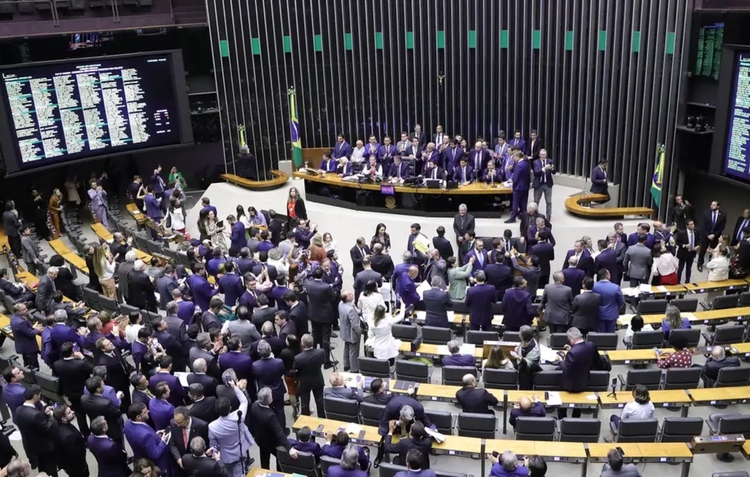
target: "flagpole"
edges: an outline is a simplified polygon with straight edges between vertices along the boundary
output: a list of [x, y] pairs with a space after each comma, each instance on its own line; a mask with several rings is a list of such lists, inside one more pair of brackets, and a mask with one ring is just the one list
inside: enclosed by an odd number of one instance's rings
[[297, 116], [296, 97], [296, 92], [293, 86], [288, 89], [288, 93], [290, 112], [290, 125], [292, 149], [292, 159], [294, 168], [298, 169], [303, 165], [301, 135], [301, 130]]

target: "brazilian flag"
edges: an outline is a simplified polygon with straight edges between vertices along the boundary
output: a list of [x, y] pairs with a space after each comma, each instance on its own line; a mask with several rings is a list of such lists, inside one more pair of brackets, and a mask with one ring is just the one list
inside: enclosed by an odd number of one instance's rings
[[296, 93], [293, 87], [288, 92], [290, 111], [290, 122], [292, 146], [292, 159], [296, 168], [300, 168], [303, 163], [302, 155], [301, 134], [300, 127], [297, 116], [296, 99]]
[[655, 169], [652, 180], [651, 190], [650, 191], [655, 204], [656, 204], [657, 208], [660, 204], [662, 190], [665, 155], [665, 148], [663, 144], [660, 144], [657, 149], [657, 157]]

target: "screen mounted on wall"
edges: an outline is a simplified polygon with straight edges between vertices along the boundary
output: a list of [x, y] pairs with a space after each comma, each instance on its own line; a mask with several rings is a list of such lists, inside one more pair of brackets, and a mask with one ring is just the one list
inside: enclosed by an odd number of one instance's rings
[[11, 66], [0, 70], [0, 93], [2, 97], [3, 151], [8, 172], [22, 171], [74, 160], [117, 154], [149, 148], [192, 142], [188, 116], [187, 127], [184, 118], [187, 103], [182, 68], [182, 56], [174, 51], [133, 56], [101, 57], [70, 61]]
[[732, 82], [729, 103], [729, 117], [727, 131], [727, 143], [725, 148], [724, 167], [725, 174], [748, 181], [750, 181], [750, 51], [738, 51], [735, 56], [735, 72]]

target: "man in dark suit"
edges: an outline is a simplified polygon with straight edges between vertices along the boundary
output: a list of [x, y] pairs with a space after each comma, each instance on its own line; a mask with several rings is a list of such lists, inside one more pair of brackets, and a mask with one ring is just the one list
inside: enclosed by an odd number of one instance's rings
[[273, 322], [277, 309], [269, 306], [269, 301], [266, 295], [262, 294], [258, 294], [257, 301], [258, 307], [253, 312], [251, 319], [251, 321], [257, 330], [261, 329], [264, 323], [269, 322]]
[[181, 469], [185, 469], [184, 463], [181, 458], [188, 453], [189, 448], [189, 444], [194, 438], [199, 437], [204, 439], [204, 441], [208, 441], [208, 424], [202, 420], [191, 416], [187, 407], [180, 406], [174, 409], [174, 418], [169, 425], [170, 434], [169, 447], [171, 454]]
[[413, 132], [409, 136], [411, 140], [417, 139], [418, 145], [422, 148], [426, 147], [428, 140], [428, 135], [424, 132], [423, 132], [420, 124], [415, 124]]
[[487, 280], [487, 284], [491, 285], [495, 288], [497, 301], [501, 302], [507, 289], [513, 285], [513, 269], [509, 266], [504, 254], [498, 252], [490, 255], [490, 263], [485, 266], [484, 270]]
[[[462, 185], [471, 184], [475, 179], [475, 173], [471, 167], [468, 162], [468, 158], [461, 156], [459, 162], [459, 164], [454, 167], [453, 174], [453, 180], [457, 182]], [[461, 148], [456, 148], [459, 150]]]
[[431, 427], [432, 423], [427, 415], [425, 414], [423, 405], [411, 396], [399, 394], [393, 397], [386, 406], [386, 408], [382, 414], [378, 428], [378, 434], [385, 435], [388, 433], [390, 420], [399, 420], [398, 424], [402, 430], [409, 430], [412, 424], [417, 421], [421, 422], [426, 428]]
[[132, 403], [140, 403], [148, 406], [150, 401], [154, 396], [148, 388], [148, 378], [144, 375], [140, 373], [136, 373], [130, 376], [130, 382], [133, 387], [132, 396]]
[[513, 155], [517, 165], [513, 168], [512, 185], [513, 193], [511, 210], [511, 217], [504, 223], [515, 223], [516, 218], [527, 208], [528, 196], [530, 185], [530, 167], [527, 159], [522, 153], [517, 152]]
[[466, 254], [463, 259], [463, 263], [467, 263], [472, 257], [476, 257], [473, 266], [473, 272], [475, 273], [478, 271], [484, 270], [484, 268], [489, 262], [489, 256], [488, 252], [484, 248], [484, 240], [475, 240], [473, 249]]
[[21, 435], [24, 450], [32, 468], [37, 469], [52, 477], [57, 477], [57, 471], [58, 459], [56, 449], [55, 436], [57, 429], [57, 424], [52, 417], [53, 410], [52, 406], [47, 406], [43, 411], [38, 408], [38, 404], [41, 400], [42, 388], [34, 383], [25, 390], [25, 402], [16, 410], [15, 423]]
[[686, 227], [687, 220], [694, 220], [694, 210], [692, 204], [685, 200], [681, 194], [679, 194], [674, 197], [674, 204], [669, 213], [669, 223], [677, 225], [677, 230], [684, 230]]
[[461, 354], [461, 343], [456, 340], [452, 340], [447, 343], [447, 347], [450, 355], [442, 357], [442, 365], [445, 366], [467, 366], [465, 367], [475, 366], [476, 359], [473, 355], [465, 354]]
[[394, 395], [395, 394], [386, 392], [387, 388], [382, 379], [376, 378], [370, 383], [370, 394], [366, 395], [362, 402], [386, 406]]
[[286, 389], [284, 382], [285, 369], [283, 361], [279, 358], [272, 355], [272, 350], [271, 345], [266, 342], [258, 343], [257, 354], [260, 359], [255, 360], [252, 365], [252, 371], [259, 388], [268, 387], [272, 392], [273, 401], [270, 407], [273, 409], [282, 428], [286, 428], [286, 419], [284, 411], [284, 396]]
[[469, 288], [466, 293], [465, 304], [469, 311], [470, 317], [471, 330], [476, 330], [489, 331], [491, 328], [491, 324], [493, 316], [492, 309], [492, 305], [497, 302], [496, 292], [494, 286], [486, 284], [486, 276], [484, 272], [480, 270], [475, 274], [474, 278], [476, 282], [475, 286]]
[[481, 176], [482, 177], [485, 170], [490, 159], [490, 155], [488, 151], [483, 148], [481, 140], [475, 143], [475, 147], [469, 154], [468, 162], [472, 167], [475, 174], [478, 181]]
[[405, 179], [410, 177], [409, 169], [409, 165], [405, 162], [403, 162], [400, 155], [394, 155], [393, 158], [393, 162], [390, 167], [387, 173], [389, 178], [391, 182], [396, 183], [401, 183]]
[[203, 387], [203, 393], [207, 396], [216, 396], [216, 388], [220, 382], [214, 377], [206, 374], [207, 368], [207, 361], [203, 358], [197, 358], [192, 364], [193, 373], [188, 374], [187, 377], [188, 384], [191, 385], [195, 383], [200, 383]]
[[168, 400], [175, 408], [184, 404], [184, 393], [183, 388], [178, 378], [172, 374], [173, 364], [173, 358], [168, 355], [162, 355], [158, 360], [159, 367], [156, 371], [154, 375], [149, 378], [149, 389], [155, 394], [157, 384], [163, 381], [167, 383], [170, 389], [170, 394]]
[[394, 271], [394, 264], [392, 258], [387, 254], [383, 252], [383, 245], [379, 243], [374, 243], [372, 250], [372, 254], [369, 259], [372, 270], [381, 274], [382, 278], [387, 281], [390, 281]]
[[528, 142], [526, 144], [526, 149], [525, 153], [535, 159], [539, 158], [541, 152], [544, 148], [543, 139], [539, 138], [536, 130], [532, 129], [530, 133], [530, 137]]
[[285, 342], [277, 336], [275, 335], [274, 324], [271, 322], [266, 322], [261, 329], [261, 339], [252, 343], [249, 352], [254, 361], [261, 358], [259, 354], [259, 347], [261, 342], [266, 342], [271, 346], [273, 354], [277, 356], [279, 355], [285, 346]]
[[555, 260], [554, 247], [549, 241], [550, 235], [548, 230], [543, 230], [537, 234], [538, 238], [537, 243], [530, 248], [529, 255], [537, 257], [540, 270], [540, 275], [538, 285], [542, 287], [548, 283], [551, 272], [551, 263]]
[[93, 366], [84, 357], [80, 352], [75, 352], [72, 343], [68, 342], [62, 345], [61, 350], [61, 359], [53, 363], [53, 369], [56, 375], [59, 379], [62, 394], [70, 401], [73, 410], [78, 418], [78, 425], [80, 430], [86, 438], [89, 434], [89, 430], [85, 414], [81, 406], [81, 398], [85, 384], [93, 370]]
[[589, 191], [593, 194], [599, 194], [606, 195], [607, 198], [605, 202], [610, 201], [610, 195], [608, 191], [607, 168], [608, 161], [604, 158], [599, 160], [599, 164], [593, 169], [590, 177], [592, 184]]
[[570, 287], [573, 298], [580, 294], [581, 289], [585, 276], [585, 272], [581, 269], [577, 267], [578, 262], [575, 256], [568, 258], [568, 265], [570, 266], [562, 271], [565, 286]]
[[583, 281], [583, 291], [578, 295], [574, 297], [571, 307], [571, 315], [572, 317], [571, 326], [579, 329], [584, 336], [592, 331], [596, 331], [599, 317], [599, 309], [601, 302], [601, 298], [599, 294], [592, 291], [594, 286], [594, 280], [587, 276]]
[[302, 335], [308, 333], [308, 318], [307, 305], [297, 299], [297, 294], [293, 291], [289, 291], [284, 294], [283, 299], [289, 310], [289, 319], [295, 323], [296, 329], [299, 335]]
[[571, 315], [570, 310], [572, 302], [572, 293], [571, 288], [563, 284], [564, 276], [560, 270], [553, 274], [553, 283], [545, 286], [541, 301], [541, 308], [544, 312], [544, 319], [549, 324], [551, 333], [559, 333], [564, 332], [568, 329]]
[[358, 273], [364, 270], [363, 261], [371, 252], [369, 247], [366, 243], [364, 237], [359, 237], [356, 242], [355, 246], [350, 249], [350, 256], [353, 264], [352, 271], [352, 276], [356, 277]]
[[727, 219], [726, 214], [720, 208], [720, 203], [717, 201], [712, 201], [710, 208], [703, 216], [702, 233], [703, 231], [697, 263], [698, 272], [702, 272], [705, 255], [708, 247], [715, 248], [718, 243], [718, 239], [722, 234], [726, 226]]
[[213, 396], [208, 397], [204, 396], [203, 386], [199, 383], [194, 383], [189, 386], [189, 394], [193, 404], [190, 409], [190, 416], [196, 418], [208, 423], [212, 422], [220, 417], [215, 409], [215, 405], [217, 398]]
[[695, 228], [695, 222], [688, 219], [685, 230], [678, 230], [675, 235], [675, 239], [677, 251], [678, 265], [678, 278], [682, 284], [682, 273], [685, 269], [685, 282], [690, 283], [691, 272], [696, 253], [701, 249], [702, 235], [700, 231]]
[[551, 217], [552, 203], [551, 205], [552, 195], [552, 190], [554, 183], [553, 176], [556, 172], [553, 160], [547, 157], [547, 150], [541, 149], [534, 156], [532, 168], [533, 166], [534, 177], [532, 185], [534, 192], [534, 202], [539, 204], [543, 194], [544, 195], [546, 208], [546, 217]]
[[731, 245], [735, 246], [742, 240], [743, 232], [745, 228], [750, 227], [750, 209], [744, 209], [742, 216], [738, 217], [736, 221], [731, 239]]
[[220, 459], [220, 453], [215, 453], [211, 448], [211, 456], [207, 455], [207, 439], [200, 437], [194, 437], [189, 442], [189, 452], [184, 453], [180, 458], [182, 466], [188, 476], [195, 477], [226, 477], [229, 475], [226, 467]]
[[[576, 393], [584, 391], [588, 385], [590, 372], [594, 366], [594, 362], [597, 352], [596, 348], [592, 343], [584, 341], [583, 337], [579, 329], [575, 328], [570, 328], [567, 332], [567, 336], [570, 347], [563, 358], [562, 353], [558, 353], [559, 360], [558, 363], [559, 368], [562, 372], [561, 383], [561, 389], [568, 392], [572, 392]], [[567, 416], [567, 408], [558, 408], [558, 417], [561, 419]], [[573, 418], [580, 417], [581, 413], [581, 409], [574, 409], [572, 415]]]
[[425, 317], [425, 326], [446, 328], [450, 328], [447, 312], [448, 308], [452, 308], [452, 302], [449, 293], [443, 288], [444, 282], [440, 277], [433, 277], [430, 290], [424, 290], [423, 297], [426, 312]]
[[[252, 372], [252, 358], [246, 354], [242, 353], [241, 348], [242, 344], [238, 336], [230, 336], [226, 341], [227, 352], [220, 355], [219, 360], [219, 367], [222, 372], [228, 369], [234, 370], [238, 380], [244, 379], [251, 383], [254, 378]], [[251, 401], [255, 401], [255, 386], [249, 386], [247, 390]]]
[[64, 456], [60, 461], [61, 470], [65, 470], [69, 477], [89, 477], [89, 470], [86, 460], [86, 442], [84, 437], [78, 429], [72, 425], [72, 421], [76, 418], [75, 413], [67, 404], [60, 404], [53, 410], [53, 416], [57, 424], [57, 430], [56, 439], [58, 446], [57, 450], [59, 456]]
[[303, 415], [311, 416], [310, 403], [310, 393], [312, 392], [314, 396], [318, 416], [324, 416], [323, 397], [323, 391], [325, 384], [322, 373], [322, 367], [328, 359], [324, 350], [314, 348], [314, 341], [312, 335], [304, 334], [300, 341], [302, 352], [295, 356], [294, 361], [293, 369], [299, 384], [297, 393], [301, 401], [301, 411]]
[[101, 353], [97, 360], [97, 364], [105, 366], [107, 371], [106, 376], [107, 376], [106, 383], [111, 386], [115, 391], [119, 391], [123, 393], [121, 400], [121, 411], [130, 406], [129, 377], [131, 366], [123, 360], [120, 352], [108, 338], [101, 338], [96, 342], [96, 347]]
[[476, 377], [471, 374], [466, 374], [463, 378], [463, 387], [456, 392], [456, 398], [463, 412], [471, 413], [490, 414], [495, 415], [494, 410], [489, 407], [498, 405], [498, 399], [485, 388], [477, 388]]
[[37, 288], [35, 305], [37, 309], [45, 313], [49, 308], [54, 296], [56, 289], [55, 280], [58, 274], [58, 267], [49, 267], [46, 274], [40, 278]]
[[176, 279], [175, 268], [173, 265], [169, 264], [164, 268], [163, 274], [156, 279], [156, 290], [159, 295], [159, 309], [166, 309], [166, 304], [172, 300], [172, 291], [178, 288], [179, 285]]
[[122, 426], [120, 408], [110, 400], [102, 395], [104, 388], [104, 382], [101, 377], [93, 376], [86, 381], [87, 394], [83, 394], [81, 398], [81, 406], [83, 411], [92, 421], [95, 417], [102, 416], [107, 420], [108, 430], [107, 435], [115, 441], [122, 442]]
[[[608, 270], [612, 278], [612, 282], [619, 285], [621, 281], [621, 267], [625, 257], [618, 263], [617, 253], [614, 249], [620, 244], [620, 249], [624, 252], [626, 247], [623, 244], [616, 242], [616, 237], [613, 232], [609, 235], [614, 237], [615, 242], [608, 242], [604, 240], [599, 240], [597, 244], [600, 251], [595, 260], [594, 270], [597, 272], [603, 268]], [[566, 269], [565, 271], [574, 269], [571, 260], [575, 260], [573, 256], [569, 260], [570, 268]]]
[[271, 407], [273, 398], [271, 389], [264, 387], [258, 391], [258, 401], [252, 403], [249, 412], [251, 419], [251, 424], [250, 429], [253, 436], [262, 436], [263, 438], [256, 441], [259, 448], [261, 468], [270, 468], [270, 455], [276, 456], [276, 449], [280, 446], [285, 448], [293, 458], [296, 457], [296, 450], [292, 448], [287, 438], [284, 430], [280, 424], [274, 411]]
[[425, 180], [443, 180], [445, 176], [444, 170], [437, 165], [437, 159], [433, 160], [426, 161], [426, 167], [423, 173]]
[[30, 368], [37, 370], [39, 369], [39, 363], [38, 359], [40, 351], [37, 337], [41, 334], [44, 327], [40, 324], [32, 324], [26, 303], [16, 303], [13, 307], [14, 314], [11, 317], [10, 324], [14, 338], [15, 352], [22, 355], [25, 365]]
[[502, 307], [504, 312], [503, 321], [504, 328], [509, 331], [517, 331], [523, 326], [530, 326], [537, 313], [535, 308], [532, 303], [534, 297], [530, 295], [526, 288], [527, 284], [525, 279], [521, 276], [517, 276], [513, 278], [513, 287], [505, 291], [502, 302]]
[[131, 469], [127, 466], [127, 455], [124, 448], [120, 442], [116, 442], [107, 436], [107, 424], [105, 418], [101, 416], [92, 420], [91, 425], [91, 429], [92, 433], [86, 439], [87, 446], [96, 459], [99, 472], [98, 477], [127, 477], [132, 473]]
[[135, 262], [133, 270], [128, 275], [128, 291], [129, 299], [128, 304], [137, 308], [155, 312], [157, 311], [157, 306], [155, 294], [155, 287], [150, 277], [144, 273], [146, 265], [143, 261], [139, 260]]
[[563, 265], [563, 269], [570, 267], [569, 259], [574, 256], [578, 259], [577, 267], [585, 272], [586, 276], [593, 277], [594, 273], [594, 261], [588, 251], [584, 249], [582, 241], [578, 240], [574, 243], [574, 248], [567, 251], [565, 260]]
[[[442, 258], [446, 259], [449, 257], [453, 256], [453, 248], [449, 240], [444, 237], [445, 233], [445, 229], [443, 226], [439, 226], [436, 231], [438, 236], [433, 237], [432, 242], [434, 248], [438, 250]], [[461, 239], [463, 239], [463, 235], [460, 235]]]
[[378, 288], [382, 287], [382, 275], [376, 271], [372, 270], [370, 261], [368, 257], [365, 257], [362, 261], [363, 270], [356, 274], [354, 282], [355, 302], [358, 302], [359, 296], [364, 290], [366, 284], [370, 281], [376, 281]]
[[458, 249], [458, 263], [462, 265], [466, 263], [464, 259], [474, 248], [476, 241], [476, 235], [474, 231], [468, 231], [464, 236], [464, 240], [460, 242]]
[[334, 303], [336, 298], [336, 291], [330, 286], [322, 281], [323, 271], [320, 267], [313, 272], [313, 280], [307, 281], [307, 290], [309, 309], [309, 314], [312, 325], [312, 334], [316, 345], [322, 346], [325, 354], [325, 368], [327, 369], [333, 366], [330, 361], [330, 341], [333, 321], [337, 321], [337, 311], [334, 307]]
[[24, 284], [11, 282], [7, 277], [8, 275], [7, 269], [0, 269], [0, 289], [15, 302], [23, 302], [35, 304], [36, 294]]

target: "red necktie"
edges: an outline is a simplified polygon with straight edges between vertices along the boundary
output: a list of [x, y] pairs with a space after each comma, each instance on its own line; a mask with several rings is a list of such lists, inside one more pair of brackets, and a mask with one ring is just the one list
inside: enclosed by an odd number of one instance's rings
[[183, 428], [182, 433], [183, 433], [183, 437], [185, 448], [188, 448], [189, 444], [189, 432], [187, 428]]

